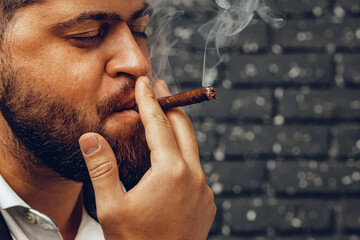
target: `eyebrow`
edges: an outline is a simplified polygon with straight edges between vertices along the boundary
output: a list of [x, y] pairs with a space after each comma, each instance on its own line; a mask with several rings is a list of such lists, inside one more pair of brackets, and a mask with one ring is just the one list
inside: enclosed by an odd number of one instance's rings
[[[55, 31], [60, 31], [66, 28], [81, 24], [88, 21], [104, 21], [108, 20], [116, 22], [126, 21], [120, 15], [116, 13], [99, 12], [95, 12], [89, 11], [91, 12], [84, 12], [75, 17], [64, 22], [58, 23], [56, 24], [51, 28]], [[130, 19], [134, 19], [148, 15], [150, 15], [151, 16], [153, 12], [153, 8], [147, 3], [145, 3], [143, 8], [133, 14], [130, 18]]]

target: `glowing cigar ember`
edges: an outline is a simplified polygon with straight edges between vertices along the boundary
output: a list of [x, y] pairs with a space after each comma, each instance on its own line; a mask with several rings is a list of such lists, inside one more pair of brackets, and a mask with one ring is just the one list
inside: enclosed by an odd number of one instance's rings
[[[212, 100], [217, 98], [216, 92], [214, 87], [205, 87], [203, 88], [197, 89], [181, 93], [166, 97], [159, 98], [158, 101], [163, 110], [166, 110], [172, 108], [190, 105], [203, 102], [203, 101], [207, 101]], [[136, 105], [135, 110], [138, 111], [138, 107]]]

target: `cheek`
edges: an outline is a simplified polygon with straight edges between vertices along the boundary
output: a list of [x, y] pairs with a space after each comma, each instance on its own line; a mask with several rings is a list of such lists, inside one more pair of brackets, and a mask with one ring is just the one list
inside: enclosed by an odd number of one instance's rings
[[24, 31], [12, 31], [11, 36], [11, 41], [9, 41], [9, 49], [12, 59], [12, 64], [19, 73], [26, 79], [31, 79], [34, 84], [48, 94], [59, 95], [65, 98], [70, 102], [75, 103], [94, 104], [91, 102], [94, 97], [99, 86], [99, 80], [102, 76], [104, 67], [101, 66], [101, 62], [98, 57], [94, 54], [79, 53], [78, 50], [71, 47], [66, 47], [64, 42], [50, 38], [47, 39], [43, 38], [41, 42], [38, 37], [34, 38], [38, 34], [28, 33], [25, 27]]
[[100, 79], [102, 79], [104, 73], [103, 71], [104, 67], [102, 67], [100, 63], [95, 59], [88, 58], [84, 61], [81, 61], [73, 63], [72, 65], [67, 67], [67, 71], [69, 71], [69, 75], [67, 79], [62, 84], [64, 88], [68, 91], [71, 98], [75, 101], [80, 101], [91, 102], [92, 100], [97, 98], [98, 91], [100, 87], [101, 83]]
[[89, 56], [80, 58], [78, 54], [72, 51], [63, 50], [59, 47], [49, 47], [48, 49], [38, 54], [34, 54], [32, 58], [29, 58], [23, 54], [13, 60], [16, 62], [17, 69], [29, 79], [33, 79], [40, 88], [49, 93], [62, 96], [72, 103], [93, 104], [93, 100], [96, 95], [104, 69], [96, 57]]

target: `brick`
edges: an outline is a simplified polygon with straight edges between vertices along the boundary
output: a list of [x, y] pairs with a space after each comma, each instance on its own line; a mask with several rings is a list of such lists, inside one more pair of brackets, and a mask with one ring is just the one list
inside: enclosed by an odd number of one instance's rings
[[[203, 36], [199, 31], [200, 27], [201, 28], [210, 21], [214, 19], [211, 15], [207, 19], [205, 18], [200, 19], [191, 17], [188, 18], [186, 17], [174, 19], [173, 24], [173, 38], [178, 42], [173, 46], [177, 49], [189, 49], [189, 48], [197, 50], [204, 51], [208, 37], [207, 33]], [[263, 51], [268, 48], [268, 34], [267, 25], [262, 20], [254, 19], [242, 32], [237, 35], [229, 41], [221, 45], [221, 51], [239, 51], [248, 53], [255, 52]], [[215, 46], [213, 41], [209, 41], [208, 44], [209, 49]], [[207, 31], [210, 32], [211, 28]]]
[[225, 154], [228, 155], [273, 155], [298, 156], [314, 156], [326, 154], [328, 147], [328, 128], [321, 126], [306, 126], [294, 125], [282, 126], [240, 125], [236, 126], [229, 126], [224, 136], [225, 140]]
[[209, 162], [204, 165], [204, 170], [208, 183], [212, 188], [215, 194], [230, 193], [238, 194], [244, 192], [254, 192], [261, 191], [262, 183], [266, 173], [265, 164], [262, 162], [249, 161], [247, 162]]
[[356, 194], [360, 193], [360, 164], [337, 162], [318, 162], [314, 160], [310, 161], [289, 162], [287, 161], [281, 162], [276, 162], [269, 171], [270, 181], [270, 185], [275, 189], [276, 193], [283, 195], [292, 195], [331, 194]]
[[[211, 240], [242, 240], [241, 238], [239, 239], [239, 238], [228, 236], [218, 235], [216, 236], [210, 236], [206, 239]], [[247, 237], [246, 239], [248, 239]]]
[[[343, 235], [339, 234], [330, 236], [331, 232], [330, 234], [326, 234], [325, 236], [318, 236], [318, 234], [309, 235], [305, 235], [300, 237], [292, 237], [276, 238], [276, 240], [352, 240], [351, 238], [345, 235]], [[356, 240], [358, 240], [357, 238]]]
[[216, 129], [217, 127], [217, 123], [211, 120], [207, 120], [203, 121], [194, 121], [193, 124], [196, 134], [198, 142], [200, 155], [205, 159], [213, 158], [212, 157], [213, 155], [215, 150], [218, 146], [218, 143], [219, 135]]
[[231, 81], [234, 85], [239, 84], [260, 85], [269, 84], [273, 85], [284, 84], [290, 85], [309, 84], [313, 84], [318, 85], [330, 83], [332, 77], [330, 68], [331, 64], [330, 56], [323, 54], [302, 54], [280, 55], [271, 54], [259, 55], [253, 55], [245, 56], [234, 54], [230, 54], [224, 62], [225, 66], [225, 79]]
[[[182, 86], [191, 85], [195, 86], [200, 87], [202, 86], [203, 72], [203, 56], [204, 58], [203, 52], [199, 52], [195, 53], [184, 54], [171, 56], [170, 55], [169, 60], [172, 70], [173, 76], [176, 82], [180, 83]], [[207, 62], [208, 66], [215, 66], [219, 59], [217, 56], [211, 55], [207, 55]], [[220, 67], [215, 70], [216, 74], [215, 75], [214, 80], [218, 80], [218, 70]]]
[[[351, 92], [357, 93], [360, 85], [359, 63], [359, 8], [360, 0], [274, 0], [273, 5], [284, 4], [276, 9], [290, 16], [284, 28], [272, 30], [261, 21], [246, 28], [232, 47], [221, 49], [224, 54], [224, 63], [219, 66], [215, 84], [220, 96], [219, 100], [190, 107], [187, 111], [193, 120], [199, 142], [201, 158], [208, 182], [221, 190], [216, 198], [231, 198], [217, 200], [218, 211], [208, 239], [245, 240], [360, 240], [358, 220], [359, 192], [357, 162], [344, 159], [359, 159], [359, 128], [358, 101]], [[174, 36], [180, 40], [170, 54], [175, 77], [184, 89], [192, 89], [201, 86], [204, 40], [197, 32], [198, 27], [213, 16], [212, 8], [214, 0], [178, 0], [170, 2], [178, 9], [186, 11], [182, 18], [189, 21], [179, 20]], [[337, 23], [326, 11], [331, 11], [339, 17], [342, 13], [342, 7], [347, 15]], [[282, 87], [285, 95], [276, 94], [277, 100], [272, 96], [276, 87]], [[328, 207], [327, 198], [336, 202], [336, 212]], [[268, 162], [265, 170], [263, 159], [287, 159]], [[242, 198], [249, 196], [256, 198], [241, 202]], [[335, 83], [344, 89], [331, 88]], [[329, 153], [334, 160], [325, 161]], [[275, 114], [274, 122], [277, 126], [269, 125]], [[306, 110], [298, 100], [306, 102]], [[268, 53], [272, 43], [274, 53]], [[235, 111], [231, 112], [231, 106], [238, 106]], [[210, 65], [218, 61], [215, 56]], [[310, 15], [320, 16], [317, 20]], [[185, 24], [188, 29], [180, 29]], [[277, 196], [281, 199], [268, 199]], [[333, 136], [329, 138], [330, 128]], [[305, 95], [303, 99], [298, 93]]]
[[206, 239], [211, 240], [237, 240], [250, 239], [248, 238], [242, 238], [227, 236], [219, 235], [217, 236], [210, 236]]
[[335, 11], [336, 9], [336, 8], [340, 7], [346, 11], [351, 14], [360, 14], [360, 2], [357, 0], [337, 0], [335, 5], [334, 6]]
[[268, 89], [240, 90], [232, 89], [216, 88], [218, 99], [216, 100], [190, 106], [185, 108], [190, 117], [194, 118], [199, 117], [225, 118], [242, 119], [268, 119], [271, 117], [272, 109], [272, 91]]
[[[187, 42], [190, 37], [200, 40], [199, 43], [204, 41], [200, 34], [198, 32], [199, 27], [212, 19], [217, 15], [218, 9], [214, 5], [211, 0], [180, 0], [178, 1], [165, 1], [159, 4], [155, 2], [155, 9], [159, 11], [154, 14], [152, 18], [152, 22], [149, 29], [152, 30], [154, 25], [156, 30], [160, 25], [160, 28], [164, 26], [164, 24], [171, 24], [171, 31], [168, 31], [172, 38], [167, 40], [169, 44], [174, 42], [174, 40], [178, 40], [179, 44], [175, 46], [179, 47], [183, 41]], [[194, 43], [188, 41], [188, 46], [194, 47]], [[149, 31], [149, 36], [150, 36], [153, 31]]]
[[324, 202], [315, 200], [283, 200], [275, 207], [277, 216], [275, 218], [274, 224], [277, 231], [281, 233], [302, 232], [310, 232], [319, 233], [330, 232], [332, 228], [332, 210], [325, 206]]
[[302, 233], [300, 237], [294, 236], [286, 237], [279, 235], [281, 236], [271, 236], [265, 235], [250, 237], [251, 236], [245, 237], [241, 237], [239, 236], [235, 237], [219, 235], [213, 235], [209, 236], [208, 240], [359, 240], [360, 238], [360, 237], [359, 237], [355, 235], [348, 235], [350, 236], [338, 234], [334, 235], [330, 235], [331, 233], [329, 234], [325, 234], [325, 236], [320, 236], [317, 234], [313, 234], [309, 235], [307, 234], [303, 234]]
[[243, 199], [236, 199], [232, 200], [228, 200], [222, 205], [229, 205], [223, 210], [224, 220], [224, 226], [228, 226], [231, 230], [231, 235], [244, 234], [265, 234], [266, 228], [272, 225], [269, 220], [273, 217], [274, 210], [272, 207], [262, 204], [258, 206], [254, 206], [251, 200]]
[[[346, 83], [350, 84], [348, 85], [353, 85], [360, 86], [360, 72], [359, 68], [360, 64], [360, 54], [344, 54], [342, 63], [338, 64], [338, 68], [340, 72], [339, 75], [342, 75]], [[343, 71], [343, 74], [341, 74], [341, 71]]]
[[[229, 226], [231, 230], [232, 235], [254, 234], [258, 235], [264, 233], [267, 228], [271, 227], [275, 229], [276, 233], [282, 234], [299, 233], [321, 233], [330, 232], [332, 228], [332, 209], [330, 209], [325, 206], [323, 201], [311, 200], [280, 200], [273, 205], [266, 202], [264, 203], [258, 200], [233, 199], [228, 201], [225, 205], [227, 205], [227, 209], [223, 209], [224, 213], [224, 226]], [[255, 201], [259, 204], [254, 205]]]
[[360, 23], [358, 19], [354, 18], [348, 18], [344, 19], [338, 18], [339, 19], [323, 17], [314, 20], [312, 19], [298, 19], [288, 20], [283, 28], [275, 29], [275, 42], [286, 48], [324, 48], [330, 44], [335, 44], [333, 45], [339, 48], [345, 48], [360, 47], [360, 37], [359, 33]]
[[353, 232], [356, 231], [356, 232], [360, 232], [360, 207], [359, 209], [360, 204], [360, 200], [358, 199], [353, 199], [349, 200], [346, 200], [342, 201], [343, 211], [342, 210], [343, 225], [345, 230]]
[[253, 19], [247, 27], [241, 32], [237, 35], [237, 39], [232, 46], [228, 49], [223, 49], [224, 52], [234, 52], [239, 51], [246, 53], [253, 53], [262, 52], [268, 49], [268, 41], [269, 43], [268, 34], [268, 27], [264, 21], [256, 19]]
[[240, 236], [235, 237], [219, 235], [215, 236], [209, 236], [208, 240], [266, 240], [280, 240], [273, 237], [267, 237], [266, 235], [266, 238], [262, 237], [238, 237]]
[[216, 11], [215, 7], [210, 0], [190, 0], [192, 1], [186, 0], [180, 0], [178, 1], [171, 1], [170, 5], [178, 11], [182, 12], [191, 16], [192, 17], [199, 17], [199, 15], [208, 15], [211, 13]]
[[216, 215], [210, 230], [210, 233], [208, 234], [215, 234], [220, 232], [221, 231], [222, 221], [222, 207], [221, 209], [222, 200], [220, 199], [215, 199], [215, 202], [217, 209]]
[[196, 19], [188, 18], [177, 18], [173, 20], [172, 26], [173, 30], [172, 35], [173, 33], [173, 38], [176, 42], [177, 43], [173, 46], [176, 48], [185, 49], [190, 47], [191, 48], [203, 50], [206, 42], [205, 38], [201, 35], [199, 31], [198, 31], [201, 26], [208, 21], [210, 21], [210, 18], [205, 21], [201, 20], [200, 21], [196, 21]]
[[316, 1], [308, 0], [275, 0], [277, 1], [273, 1], [273, 5], [270, 5], [277, 11], [291, 15], [302, 15], [306, 14], [307, 15], [311, 15], [320, 16], [324, 14], [324, 12], [328, 12], [329, 5], [327, 0], [320, 0]]
[[352, 158], [355, 157], [360, 157], [360, 125], [344, 125], [338, 127], [338, 138], [339, 152], [340, 156]]
[[326, 90], [307, 90], [303, 91], [299, 90], [291, 90], [285, 91], [284, 97], [280, 100], [279, 107], [279, 112], [287, 119], [360, 119], [360, 90], [343, 89]]

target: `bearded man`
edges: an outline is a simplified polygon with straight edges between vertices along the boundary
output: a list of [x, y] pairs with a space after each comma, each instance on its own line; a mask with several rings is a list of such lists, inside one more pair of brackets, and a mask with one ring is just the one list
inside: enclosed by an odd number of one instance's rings
[[[0, 90], [0, 239], [74, 239], [78, 240], [105, 239], [206, 239], [216, 211], [212, 190], [207, 186], [199, 159], [196, 138], [190, 121], [181, 109], [173, 109], [163, 112], [155, 98], [170, 95], [165, 80], [152, 81], [145, 32], [150, 17], [149, 4], [143, 0], [2, 0], [0, 4], [0, 38], [1, 79]], [[88, 186], [93, 186], [98, 223], [86, 212], [83, 196], [88, 194]], [[133, 110], [137, 104], [140, 112]]]

